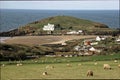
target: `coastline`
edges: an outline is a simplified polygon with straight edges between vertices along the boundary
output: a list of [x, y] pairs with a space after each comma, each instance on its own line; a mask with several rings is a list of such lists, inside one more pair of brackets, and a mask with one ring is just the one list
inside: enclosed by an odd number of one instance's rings
[[5, 43], [5, 41], [13, 37], [0, 37], [0, 43]]
[[[90, 20], [102, 23], [104, 23], [110, 27], [113, 28], [119, 28], [119, 20], [118, 16], [114, 16], [117, 15], [119, 15], [119, 10], [33, 10], [29, 9], [31, 10], [17, 9], [19, 10], [15, 9], [1, 9], [1, 14], [1, 19], [4, 24], [1, 25], [1, 30], [2, 32], [6, 31], [5, 32], [11, 29], [15, 29], [18, 28], [18, 27], [26, 24], [37, 20], [41, 20], [50, 16], [56, 16], [56, 14], [61, 15], [69, 15], [79, 18]], [[15, 17], [14, 13], [15, 14], [19, 14], [19, 15], [20, 17], [24, 16], [24, 14], [25, 14], [28, 13], [28, 15], [24, 17], [27, 17], [25, 18], [21, 18], [18, 20], [16, 20], [16, 15]], [[12, 14], [14, 15], [11, 15], [9, 18], [9, 15], [7, 16], [5, 17], [7, 18], [2, 17], [2, 16], [6, 16], [5, 15], [6, 14]], [[14, 21], [15, 19], [16, 21], [16, 25], [11, 23], [14, 23]], [[111, 14], [111, 16], [107, 15], [105, 15], [106, 13], [109, 14]], [[9, 24], [5, 24], [7, 23], [5, 21], [9, 22]], [[35, 14], [40, 14], [41, 12], [41, 15], [37, 15]], [[19, 13], [21, 10], [21, 13], [20, 14]], [[10, 25], [9, 26], [9, 27], [6, 26]], [[24, 10], [24, 13], [22, 13], [23, 12]]]

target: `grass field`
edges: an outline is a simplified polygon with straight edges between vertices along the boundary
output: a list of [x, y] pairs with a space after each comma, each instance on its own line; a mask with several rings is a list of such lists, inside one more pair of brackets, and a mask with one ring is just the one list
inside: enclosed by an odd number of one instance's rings
[[[120, 79], [120, 68], [118, 68], [118, 63], [114, 63], [113, 61], [97, 61], [98, 64], [96, 65], [93, 64], [96, 62], [78, 62], [72, 63], [70, 62], [71, 67], [68, 67], [66, 64], [68, 63], [50, 64], [23, 64], [22, 66], [10, 65], [6, 65], [5, 67], [1, 67], [1, 80], [8, 80], [15, 79], [13, 80], [20, 79], [30, 79], [28, 80], [33, 79]], [[104, 64], [106, 63], [110, 64], [113, 69], [111, 70], [104, 70], [103, 68], [103, 64]], [[86, 76], [87, 70], [92, 70], [94, 72], [94, 76], [92, 77], [88, 77]], [[42, 73], [44, 72], [47, 71], [48, 73], [48, 75], [43, 76]], [[50, 68], [46, 69], [46, 66], [50, 65], [48, 66], [54, 66], [54, 68]], [[77, 65], [80, 64], [82, 65]]]
[[[120, 60], [119, 58], [120, 54], [116, 54], [118, 55], [96, 56], [91, 56], [79, 57], [63, 58], [65, 57], [59, 58], [47, 58], [45, 57], [37, 59], [31, 60], [22, 61], [20, 62], [24, 65], [20, 66], [16, 66], [16, 64], [19, 62], [17, 61], [13, 61], [1, 62], [1, 64], [5, 64], [5, 67], [1, 66], [1, 80], [25, 80], [48, 79], [120, 79], [120, 68], [118, 68], [119, 63], [120, 65]], [[112, 69], [110, 70], [104, 70], [103, 68], [103, 64], [108, 64], [110, 65]], [[88, 70], [92, 70], [94, 74], [94, 76], [92, 77], [87, 77], [86, 75]], [[48, 75], [42, 75], [43, 71], [44, 72], [47, 71]], [[118, 59], [116, 63], [113, 61], [116, 59]], [[69, 64], [72, 66], [67, 66], [67, 64]], [[53, 66], [54, 66], [54, 68], [50, 68]], [[94, 64], [97, 63], [97, 65]]]

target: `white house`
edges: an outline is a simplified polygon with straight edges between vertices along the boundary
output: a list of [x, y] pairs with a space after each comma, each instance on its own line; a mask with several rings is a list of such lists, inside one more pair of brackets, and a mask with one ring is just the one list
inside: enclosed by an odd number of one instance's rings
[[48, 25], [44, 25], [43, 30], [46, 31], [54, 31], [54, 24], [52, 24], [48, 23]]
[[81, 46], [76, 46], [75, 45], [74, 50], [79, 51], [80, 47]]
[[120, 38], [119, 38], [115, 41], [120, 42]]
[[96, 51], [97, 50], [93, 47], [92, 47], [88, 50], [92, 51]]
[[100, 36], [97, 36], [96, 39], [96, 41], [101, 41], [101, 40]]
[[74, 31], [67, 32], [67, 34], [79, 34], [83, 32], [82, 30], [77, 30], [79, 31], [72, 30]]
[[102, 36], [101, 40], [105, 40], [107, 38], [103, 37]]
[[90, 45], [98, 45], [98, 42], [91, 42]]
[[67, 32], [67, 34], [79, 34], [79, 32], [75, 31], [69, 31], [71, 32]]
[[96, 49], [93, 47], [89, 48], [90, 51], [92, 51], [100, 53], [102, 51], [97, 49]]
[[64, 42], [60, 44], [64, 46], [68, 44]]
[[82, 30], [78, 30], [79, 33], [82, 33], [84, 31]]

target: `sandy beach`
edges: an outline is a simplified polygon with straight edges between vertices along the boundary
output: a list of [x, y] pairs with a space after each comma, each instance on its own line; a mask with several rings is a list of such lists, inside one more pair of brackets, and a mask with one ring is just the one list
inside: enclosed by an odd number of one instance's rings
[[86, 36], [81, 35], [77, 36], [78, 35], [68, 35], [58, 36], [54, 36], [50, 35], [52, 36], [18, 36], [10, 38], [4, 39], [3, 41], [8, 44], [18, 44], [31, 45], [29, 46], [36, 45], [51, 44], [55, 44], [62, 43], [69, 40], [78, 39], [91, 38], [95, 38], [95, 36], [93, 35], [84, 35]]
[[0, 37], [0, 41], [1, 43], [5, 43], [5, 40], [12, 38], [10, 37]]

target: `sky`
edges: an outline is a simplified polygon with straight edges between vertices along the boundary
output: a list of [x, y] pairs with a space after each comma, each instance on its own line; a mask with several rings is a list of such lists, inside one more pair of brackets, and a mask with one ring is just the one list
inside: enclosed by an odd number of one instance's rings
[[81, 1], [0, 1], [0, 9], [45, 9], [49, 10], [47, 9], [54, 10], [119, 10], [119, 0], [105, 0], [107, 1], [103, 0], [96, 0], [98, 1], [92, 0], [83, 0]]

